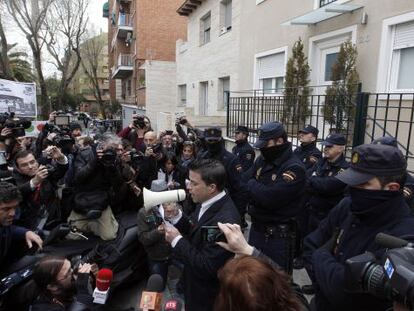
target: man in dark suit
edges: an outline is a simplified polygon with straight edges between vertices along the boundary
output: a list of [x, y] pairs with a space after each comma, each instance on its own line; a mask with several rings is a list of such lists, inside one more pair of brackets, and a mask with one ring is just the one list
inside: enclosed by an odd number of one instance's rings
[[240, 224], [240, 216], [230, 196], [224, 191], [226, 171], [223, 165], [217, 160], [208, 159], [194, 161], [189, 167], [189, 182], [188, 189], [193, 201], [198, 204], [196, 210], [188, 218], [180, 212], [171, 222], [175, 226], [165, 225], [166, 240], [171, 243], [174, 253], [184, 262], [183, 280], [186, 311], [209, 311], [213, 309], [214, 301], [219, 287], [217, 272], [233, 254], [222, 248], [213, 241], [210, 242], [203, 238], [207, 226], [217, 226], [218, 222], [224, 222]]

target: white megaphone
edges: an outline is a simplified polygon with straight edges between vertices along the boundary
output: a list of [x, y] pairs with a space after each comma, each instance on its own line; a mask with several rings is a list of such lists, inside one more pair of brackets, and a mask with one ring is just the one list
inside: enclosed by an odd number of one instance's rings
[[163, 203], [170, 202], [177, 202], [182, 201], [186, 198], [186, 194], [184, 190], [182, 189], [166, 191], [158, 192], [154, 192], [144, 188], [143, 191], [144, 207], [146, 211], [148, 211], [153, 207]]

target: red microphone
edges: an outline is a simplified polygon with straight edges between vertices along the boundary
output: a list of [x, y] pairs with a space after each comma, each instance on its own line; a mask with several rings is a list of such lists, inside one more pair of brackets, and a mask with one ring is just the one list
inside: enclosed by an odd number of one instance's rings
[[94, 300], [93, 302], [99, 304], [105, 304], [108, 294], [109, 288], [113, 278], [113, 274], [112, 270], [105, 268], [98, 271], [96, 279], [96, 287], [93, 294]]

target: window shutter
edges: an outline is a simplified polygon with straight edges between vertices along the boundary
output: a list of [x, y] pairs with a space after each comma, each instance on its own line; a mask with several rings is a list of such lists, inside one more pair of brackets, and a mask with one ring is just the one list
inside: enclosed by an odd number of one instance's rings
[[414, 22], [409, 22], [396, 25], [395, 28], [394, 45], [394, 49], [401, 49], [410, 47], [414, 47]]
[[279, 54], [274, 54], [267, 56], [262, 57], [257, 59], [258, 63], [258, 67], [257, 65], [258, 70], [257, 75], [259, 80], [260, 79], [271, 78], [285, 75], [285, 64], [284, 60], [285, 56], [284, 53], [277, 53]]

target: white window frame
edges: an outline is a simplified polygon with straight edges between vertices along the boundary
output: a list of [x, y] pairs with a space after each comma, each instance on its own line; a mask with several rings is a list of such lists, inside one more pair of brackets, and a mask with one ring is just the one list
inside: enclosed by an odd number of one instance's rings
[[218, 79], [219, 83], [218, 99], [217, 110], [220, 111], [226, 110], [227, 108], [225, 101], [224, 92], [225, 92], [224, 87], [224, 81], [227, 80], [228, 80], [229, 86], [229, 90], [227, 91], [230, 91], [231, 85], [231, 77], [229, 76], [223, 76]]
[[340, 49], [340, 46], [336, 46], [334, 47], [328, 48], [321, 50], [321, 60], [319, 66], [320, 64], [320, 71], [321, 75], [319, 77], [322, 84], [332, 83], [332, 80], [325, 80], [326, 66], [326, 57], [328, 54], [339, 53]]
[[[319, 3], [320, 5], [320, 0], [314, 0], [314, 4], [313, 6], [314, 10], [317, 9], [319, 9], [320, 8]], [[352, 1], [350, 0], [338, 0], [332, 3], [339, 4], [341, 4]]]
[[[324, 69], [326, 61], [323, 57], [324, 51], [334, 51], [336, 47], [339, 52], [340, 45], [348, 39], [350, 39], [352, 44], [356, 44], [357, 32], [357, 25], [351, 26], [309, 38], [309, 48], [308, 59], [311, 70], [310, 78], [311, 80], [311, 85], [323, 85], [328, 86], [332, 84], [332, 81], [325, 81], [324, 78], [325, 74], [325, 70], [322, 71], [322, 67]], [[316, 90], [316, 92], [323, 91], [321, 90]]]
[[[288, 51], [288, 46], [285, 46], [278, 48], [258, 53], [254, 55], [254, 61], [253, 82], [253, 89], [256, 90], [261, 88], [261, 81], [258, 79], [257, 74], [257, 63], [259, 58], [271, 55], [276, 54], [284, 53], [284, 69], [283, 74], [284, 72], [283, 78], [285, 78], [286, 72], [287, 57]], [[276, 94], [273, 90], [272, 94]], [[274, 82], [271, 83], [275, 83], [275, 80]], [[276, 78], [278, 77], [273, 77]]]
[[[378, 60], [377, 87], [377, 92], [380, 93], [384, 92], [389, 93], [407, 93], [414, 92], [414, 89], [397, 89], [398, 77], [399, 71], [393, 66], [393, 56], [394, 50], [393, 45], [395, 30], [395, 26], [407, 22], [414, 21], [414, 12], [411, 12], [393, 17], [383, 20], [382, 29], [379, 59]], [[395, 64], [398, 59], [394, 59]]]
[[207, 116], [209, 113], [209, 81], [201, 81], [199, 84], [199, 115], [202, 116]]
[[[200, 20], [200, 46], [207, 44], [210, 42], [211, 42], [211, 38], [212, 32], [211, 33], [212, 21], [212, 16], [211, 11], [208, 11]], [[210, 21], [210, 27], [208, 28], [205, 27], [205, 23], [208, 17], [209, 17]], [[206, 35], [207, 29], [209, 33], [209, 38], [207, 42], [206, 40]]]
[[[233, 24], [232, 22], [233, 18], [233, 1], [231, 0], [223, 0], [221, 1], [220, 2], [220, 35], [222, 35], [230, 31], [231, 31]], [[231, 12], [230, 13], [231, 18], [229, 22], [230, 23], [226, 25], [227, 19], [228, 8]]]
[[[186, 107], [187, 105], [187, 94], [188, 96], [187, 88], [187, 84], [182, 84], [178, 85], [178, 106], [181, 107]], [[185, 87], [185, 98], [183, 98], [183, 90]]]

